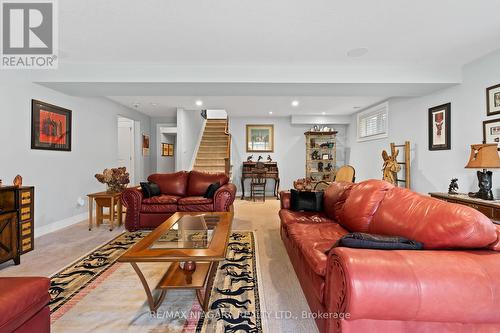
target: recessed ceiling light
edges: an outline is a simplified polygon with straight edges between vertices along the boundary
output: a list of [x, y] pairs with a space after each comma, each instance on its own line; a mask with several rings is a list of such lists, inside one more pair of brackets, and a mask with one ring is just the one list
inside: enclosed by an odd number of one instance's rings
[[347, 54], [348, 57], [352, 57], [354, 58], [363, 56], [367, 54], [369, 50], [367, 48], [363, 48], [364, 47], [360, 48], [355, 48], [348, 51]]
[[203, 105], [203, 101], [199, 100], [198, 100], [194, 103], [198, 106], [202, 106]]
[[322, 115], [326, 115], [326, 112], [322, 112]]
[[140, 104], [141, 103], [135, 102], [133, 103], [133, 107], [138, 108], [139, 108]]
[[155, 107], [159, 104], [153, 102], [152, 101], [151, 106]]
[[274, 113], [271, 111], [269, 111], [269, 114], [272, 115]]
[[299, 105], [299, 101], [295, 100], [294, 99], [291, 103], [291, 104], [293, 107], [297, 107]]

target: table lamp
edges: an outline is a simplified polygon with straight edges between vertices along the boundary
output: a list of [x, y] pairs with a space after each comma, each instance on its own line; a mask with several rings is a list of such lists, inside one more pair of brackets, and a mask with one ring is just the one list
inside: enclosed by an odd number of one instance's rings
[[498, 148], [497, 144], [475, 144], [471, 146], [471, 152], [469, 160], [465, 168], [469, 168], [482, 169], [482, 171], [477, 171], [479, 187], [478, 193], [470, 192], [469, 196], [486, 200], [492, 200], [494, 199], [491, 188], [492, 188], [492, 172], [486, 170], [492, 168], [500, 168], [500, 158], [498, 154]]

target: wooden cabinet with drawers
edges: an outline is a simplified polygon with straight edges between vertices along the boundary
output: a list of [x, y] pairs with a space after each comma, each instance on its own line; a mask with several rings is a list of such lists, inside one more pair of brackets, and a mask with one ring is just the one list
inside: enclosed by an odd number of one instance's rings
[[459, 194], [453, 195], [446, 193], [429, 193], [431, 197], [437, 198], [444, 201], [465, 205], [475, 209], [479, 211], [491, 219], [495, 224], [500, 224], [500, 200], [484, 200], [470, 197], [466, 194]]
[[19, 227], [19, 250], [21, 254], [26, 253], [34, 249], [34, 187], [25, 186], [17, 189], [17, 198], [19, 205], [18, 215]]

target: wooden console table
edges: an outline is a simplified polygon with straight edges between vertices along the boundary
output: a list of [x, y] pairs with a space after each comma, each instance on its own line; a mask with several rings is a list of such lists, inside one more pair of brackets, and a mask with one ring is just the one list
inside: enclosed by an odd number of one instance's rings
[[[262, 162], [265, 164], [265, 168], [267, 169], [266, 173], [265, 178], [272, 179], [274, 180], [273, 196], [279, 199], [279, 187], [280, 183], [279, 172], [277, 162]], [[242, 194], [241, 199], [243, 200], [245, 197], [245, 179], [251, 179], [254, 173], [253, 171], [256, 165], [256, 162], [243, 162], [242, 170], [241, 183]]]
[[[93, 224], [93, 204], [95, 200], [96, 206], [96, 226], [100, 226], [103, 222], [104, 219], [109, 219], [110, 223], [110, 231], [113, 231], [115, 219], [117, 221], [119, 226], [122, 224], [122, 209], [121, 192], [113, 193], [109, 193], [105, 192], [100, 192], [88, 194], [89, 206], [89, 231], [92, 230]], [[104, 214], [103, 208], [105, 207], [109, 208], [109, 214]]]
[[476, 198], [472, 198], [465, 194], [458, 194], [454, 195], [446, 193], [429, 193], [430, 196], [447, 202], [460, 204], [468, 206], [475, 209], [479, 211], [485, 215], [492, 220], [495, 224], [500, 224], [500, 200], [485, 200]]

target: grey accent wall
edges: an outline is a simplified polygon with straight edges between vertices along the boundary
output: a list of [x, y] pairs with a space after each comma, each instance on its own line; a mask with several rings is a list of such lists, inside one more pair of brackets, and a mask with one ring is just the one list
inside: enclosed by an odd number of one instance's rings
[[[0, 114], [0, 140], [2, 148], [0, 155], [0, 177], [5, 185], [10, 184], [16, 174], [23, 175], [23, 184], [35, 186], [35, 224], [37, 229], [50, 230], [50, 225], [59, 222], [59, 226], [69, 223], [72, 218], [84, 216], [88, 209], [86, 201], [84, 206], [79, 206], [77, 202], [78, 198], [85, 198], [86, 194], [106, 189], [104, 185], [97, 182], [93, 175], [106, 168], [117, 166], [117, 116], [121, 115], [141, 123], [136, 135], [143, 133], [150, 134], [150, 117], [126, 108], [104, 98], [88, 98], [69, 96], [29, 82], [7, 82], [0, 80], [0, 99], [2, 103]], [[31, 99], [36, 99], [72, 110], [72, 152], [31, 150]], [[150, 157], [140, 154], [136, 166], [136, 181], [143, 179], [151, 172]], [[142, 142], [138, 142], [138, 151]]]
[[[482, 143], [482, 121], [489, 119], [500, 118], [496, 116], [486, 117], [486, 88], [500, 83], [500, 52], [494, 52], [463, 67], [463, 83], [430, 95], [418, 98], [389, 100], [389, 138], [365, 142], [356, 142], [356, 115], [353, 116], [348, 136], [351, 154], [350, 163], [356, 168], [358, 180], [373, 178], [381, 179], [382, 174], [381, 170], [382, 164], [381, 149], [389, 149], [389, 142], [395, 142], [401, 143], [410, 139], [412, 148], [411, 168], [413, 189], [423, 193], [434, 191], [446, 191], [451, 178], [458, 177], [461, 192], [477, 191], [477, 179], [475, 170], [464, 168], [468, 160], [471, 144]], [[439, 151], [428, 151], [428, 109], [451, 101], [451, 150]], [[500, 173], [496, 172], [493, 177], [494, 194], [500, 196], [499, 190], [500, 184]]]
[[[305, 177], [305, 139], [304, 132], [311, 128], [311, 125], [292, 125], [289, 117], [250, 118], [252, 117], [231, 117], [229, 126], [232, 137], [232, 149], [233, 181], [236, 185], [239, 193], [241, 190], [241, 174], [242, 164], [250, 154], [254, 154], [254, 161], [261, 154], [266, 160], [268, 153], [246, 153], [246, 124], [274, 124], [275, 147], [274, 152], [270, 154], [273, 160], [278, 162], [278, 166], [280, 171], [281, 185], [281, 189], [290, 189], [293, 185], [294, 180]], [[338, 144], [337, 151], [337, 166], [342, 166], [345, 162], [346, 125], [328, 125], [338, 131], [337, 140]], [[273, 182], [269, 180], [268, 191], [272, 191]], [[245, 185], [247, 195], [249, 192], [249, 184]]]

